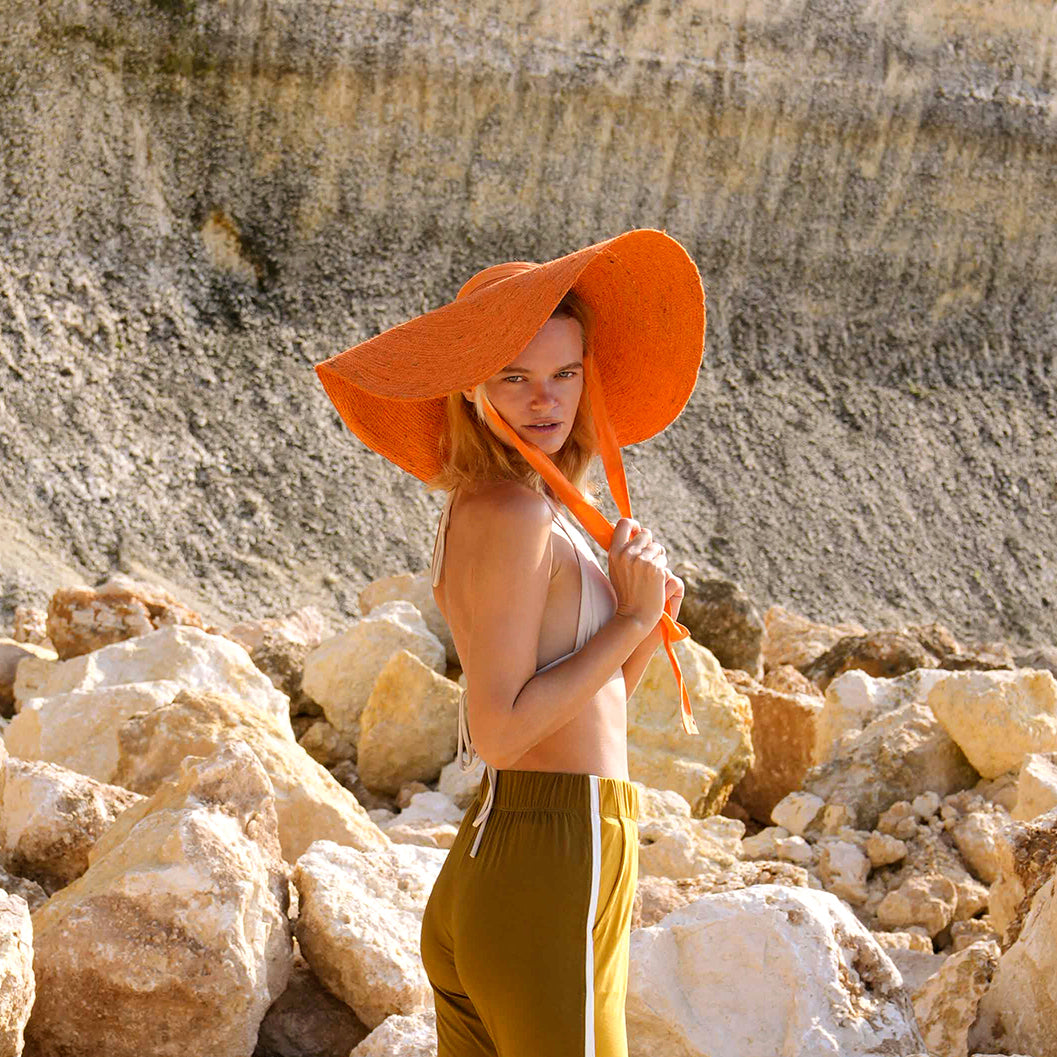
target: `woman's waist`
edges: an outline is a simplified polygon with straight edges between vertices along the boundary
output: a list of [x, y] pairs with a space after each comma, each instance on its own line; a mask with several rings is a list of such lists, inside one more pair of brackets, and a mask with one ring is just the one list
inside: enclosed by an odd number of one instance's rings
[[[588, 817], [593, 813], [608, 817], [637, 820], [639, 809], [638, 789], [629, 779], [583, 772], [523, 769], [519, 768], [496, 771], [496, 785], [493, 795], [492, 811], [564, 811]], [[480, 793], [468, 813], [476, 814]], [[490, 779], [486, 776], [482, 783], [482, 788]]]

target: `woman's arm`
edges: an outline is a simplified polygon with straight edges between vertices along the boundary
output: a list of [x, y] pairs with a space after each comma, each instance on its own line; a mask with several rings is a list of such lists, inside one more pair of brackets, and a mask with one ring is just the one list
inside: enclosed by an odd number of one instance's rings
[[470, 579], [466, 596], [471, 615], [466, 674], [471, 691], [467, 699], [472, 740], [480, 756], [498, 769], [511, 765], [533, 746], [568, 723], [583, 708], [644, 639], [657, 620], [663, 600], [663, 574], [655, 565], [655, 554], [642, 539], [620, 558], [622, 575], [618, 611], [578, 652], [546, 671], [535, 674], [538, 640], [550, 579], [551, 513], [545, 502], [522, 487], [509, 486], [472, 499], [464, 513], [468, 551], [475, 559], [464, 567]]

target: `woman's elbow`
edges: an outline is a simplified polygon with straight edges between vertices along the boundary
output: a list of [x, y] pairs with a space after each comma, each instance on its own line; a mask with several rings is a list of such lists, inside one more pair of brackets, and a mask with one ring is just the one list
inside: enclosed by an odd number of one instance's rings
[[500, 710], [491, 710], [488, 721], [481, 721], [479, 717], [475, 725], [471, 719], [471, 730], [474, 748], [478, 756], [487, 764], [500, 770], [509, 768], [520, 756], [512, 742], [508, 726], [502, 722]]

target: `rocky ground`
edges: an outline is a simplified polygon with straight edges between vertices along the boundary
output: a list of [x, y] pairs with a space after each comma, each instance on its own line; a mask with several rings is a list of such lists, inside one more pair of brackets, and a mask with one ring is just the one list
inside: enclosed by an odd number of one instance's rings
[[[363, 615], [334, 628], [314, 609], [220, 628], [158, 586], [118, 577], [99, 588], [56, 591], [45, 611], [21, 608], [0, 647], [0, 708], [5, 713], [0, 803], [0, 1055], [213, 1054], [234, 1057], [427, 1057], [437, 1054], [431, 992], [417, 953], [421, 916], [429, 891], [481, 779], [481, 764], [464, 773], [454, 760], [460, 675], [450, 637], [422, 574], [405, 573], [370, 584], [358, 598]], [[631, 1055], [738, 1057], [1057, 1055], [1057, 682], [1054, 650], [1019, 657], [1005, 643], [965, 646], [939, 624], [872, 629], [821, 624], [775, 606], [763, 615], [732, 582], [684, 568], [688, 589], [683, 615], [693, 637], [676, 645], [702, 736], [683, 735], [674, 680], [660, 650], [629, 703], [629, 763], [641, 797], [638, 882], [633, 920], [627, 1017]]]

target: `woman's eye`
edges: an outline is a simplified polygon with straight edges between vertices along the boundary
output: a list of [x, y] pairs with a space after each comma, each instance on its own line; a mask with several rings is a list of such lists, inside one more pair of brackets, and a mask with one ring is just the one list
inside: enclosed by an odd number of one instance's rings
[[512, 382], [521, 380], [522, 376], [508, 376], [503, 379], [504, 382]]

